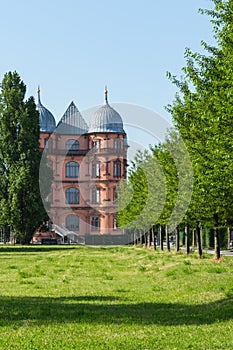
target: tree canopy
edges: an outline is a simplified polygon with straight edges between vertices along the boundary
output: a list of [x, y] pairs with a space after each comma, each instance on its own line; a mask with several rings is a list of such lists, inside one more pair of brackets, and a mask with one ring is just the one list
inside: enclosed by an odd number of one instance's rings
[[0, 207], [1, 211], [0, 224], [13, 227], [15, 237], [22, 243], [29, 243], [35, 230], [41, 221], [47, 217], [40, 195], [39, 182], [39, 173], [41, 154], [39, 150], [39, 137], [40, 133], [39, 122], [39, 115], [33, 97], [25, 101], [26, 87], [17, 72], [9, 72], [4, 75], [1, 85], [0, 100], [0, 168], [1, 176], [0, 199]]
[[[216, 258], [220, 258], [218, 227], [232, 225], [233, 221], [233, 179], [232, 175], [233, 163], [233, 125], [232, 120], [233, 108], [233, 1], [213, 0], [214, 10], [201, 10], [202, 14], [210, 16], [213, 27], [213, 34], [216, 41], [215, 48], [202, 41], [206, 54], [202, 54], [186, 49], [185, 54], [186, 64], [183, 68], [183, 76], [179, 78], [168, 73], [170, 80], [177, 86], [178, 90], [173, 102], [166, 109], [171, 113], [174, 126], [178, 133], [176, 137], [171, 130], [164, 144], [152, 146], [152, 151], [163, 170], [166, 186], [166, 199], [163, 210], [157, 222], [162, 223], [168, 223], [171, 218], [179, 224], [179, 211], [183, 206], [183, 222], [201, 225], [212, 222], [215, 227], [215, 248]], [[139, 171], [137, 167], [129, 176], [129, 184], [133, 181], [138, 185]], [[178, 148], [176, 140], [178, 136], [185, 147]], [[140, 174], [141, 182], [147, 187], [147, 183]], [[191, 158], [192, 168], [187, 166]], [[140, 191], [139, 201], [143, 191]], [[140, 212], [140, 205], [136, 205], [138, 209]], [[189, 195], [192, 191], [192, 199]], [[188, 152], [183, 152], [186, 148]]]

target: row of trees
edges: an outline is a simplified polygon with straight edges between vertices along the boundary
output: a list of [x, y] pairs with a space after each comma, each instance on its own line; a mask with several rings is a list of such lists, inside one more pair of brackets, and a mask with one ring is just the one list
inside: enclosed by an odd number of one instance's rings
[[[185, 51], [186, 65], [183, 69], [183, 75], [180, 79], [168, 73], [169, 77], [179, 90], [173, 103], [167, 107], [172, 116], [175, 130], [171, 131], [164, 143], [151, 148], [152, 154], [138, 154], [133, 162], [127, 185], [121, 185], [119, 196], [120, 209], [119, 216], [119, 224], [130, 229], [138, 228], [147, 230], [154, 225], [168, 225], [178, 230], [180, 225], [184, 225], [194, 227], [199, 236], [200, 226], [213, 225], [215, 232], [215, 258], [220, 259], [219, 231], [220, 227], [232, 226], [233, 214], [233, 179], [232, 175], [233, 165], [233, 124], [232, 120], [233, 110], [233, 1], [213, 0], [214, 10], [204, 10], [203, 13], [211, 16], [216, 47], [208, 45], [202, 41], [206, 54], [193, 53], [189, 48]], [[189, 164], [189, 156], [192, 163], [192, 170]], [[131, 202], [127, 201], [131, 194]]]
[[6, 233], [10, 228], [16, 240], [21, 243], [29, 243], [35, 230], [47, 216], [41, 198], [39, 184], [39, 174], [41, 155], [39, 148], [39, 137], [40, 133], [39, 120], [39, 115], [33, 97], [25, 101], [26, 87], [17, 72], [10, 72], [5, 74], [1, 84], [0, 101], [0, 174], [1, 178], [0, 187], [0, 228]]

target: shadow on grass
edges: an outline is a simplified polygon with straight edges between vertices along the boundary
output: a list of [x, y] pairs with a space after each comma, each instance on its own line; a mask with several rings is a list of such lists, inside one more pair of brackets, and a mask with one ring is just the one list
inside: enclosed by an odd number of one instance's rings
[[195, 325], [210, 324], [233, 319], [233, 297], [225, 298], [215, 302], [198, 305], [191, 305], [176, 303], [145, 303], [129, 304], [117, 297], [111, 296], [80, 296], [76, 297], [60, 298], [40, 297], [0, 297], [0, 326], [4, 326], [13, 324], [16, 326], [21, 324], [25, 320], [30, 321], [34, 324], [63, 323], [70, 322], [100, 324], [135, 324], [144, 325], [148, 324], [167, 325]]
[[77, 246], [63, 245], [44, 245], [20, 246], [14, 245], [16, 246], [0, 246], [0, 256], [5, 253], [11, 253], [11, 252], [16, 254], [19, 253], [25, 253], [30, 252], [28, 253], [46, 252], [62, 250], [66, 250], [77, 249]]

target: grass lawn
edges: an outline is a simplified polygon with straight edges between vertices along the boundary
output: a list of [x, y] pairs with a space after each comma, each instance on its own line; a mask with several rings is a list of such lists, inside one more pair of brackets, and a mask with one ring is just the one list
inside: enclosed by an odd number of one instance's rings
[[180, 350], [187, 349], [208, 350], [233, 349], [233, 258], [224, 256], [224, 261], [215, 262], [212, 256], [206, 255], [200, 261], [194, 253], [187, 257], [184, 253], [176, 254], [131, 247], [115, 247], [111, 248], [60, 246], [16, 247], [0, 247], [0, 349], [9, 350], [81, 349], [86, 350], [92, 349], [163, 350], [167, 349]]

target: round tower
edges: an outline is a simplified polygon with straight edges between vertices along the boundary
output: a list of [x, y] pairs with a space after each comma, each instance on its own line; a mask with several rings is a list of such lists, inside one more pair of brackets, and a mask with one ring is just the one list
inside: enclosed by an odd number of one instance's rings
[[89, 181], [90, 191], [90, 200], [92, 208], [89, 213], [90, 219], [91, 234], [107, 234], [120, 233], [117, 224], [117, 205], [116, 203], [117, 191], [120, 180], [125, 179], [127, 171], [127, 152], [126, 133], [123, 126], [123, 122], [120, 114], [108, 103], [108, 92], [106, 87], [105, 92], [104, 105], [99, 108], [92, 116], [88, 132], [89, 140], [89, 149], [90, 183]]
[[38, 86], [38, 92], [37, 90], [38, 96], [38, 100], [37, 109], [39, 113], [40, 133], [40, 148], [43, 149], [47, 146], [47, 142], [50, 136], [54, 131], [56, 128], [56, 122], [54, 117], [52, 113], [45, 107], [43, 105], [41, 102], [40, 93], [40, 89]]

